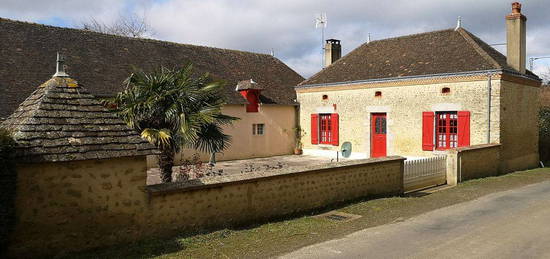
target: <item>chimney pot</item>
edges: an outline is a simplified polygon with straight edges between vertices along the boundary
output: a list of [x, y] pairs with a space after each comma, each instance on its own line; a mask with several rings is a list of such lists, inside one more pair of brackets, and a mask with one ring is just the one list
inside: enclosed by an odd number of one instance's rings
[[515, 3], [512, 3], [512, 13], [515, 14], [521, 14], [521, 7], [522, 7], [521, 3], [517, 2], [513, 2]]

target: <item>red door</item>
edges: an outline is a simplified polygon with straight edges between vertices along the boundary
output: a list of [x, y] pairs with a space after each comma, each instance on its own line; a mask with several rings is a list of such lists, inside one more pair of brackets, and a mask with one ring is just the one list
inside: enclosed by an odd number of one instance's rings
[[371, 116], [371, 157], [384, 157], [387, 155], [386, 152], [386, 113], [373, 113]]

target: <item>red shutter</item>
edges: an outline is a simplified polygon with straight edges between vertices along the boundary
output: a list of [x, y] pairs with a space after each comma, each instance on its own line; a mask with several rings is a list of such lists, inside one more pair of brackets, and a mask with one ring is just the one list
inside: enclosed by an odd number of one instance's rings
[[471, 145], [470, 144], [470, 112], [468, 111], [459, 111], [458, 114], [458, 147], [462, 147]]
[[432, 151], [434, 148], [434, 112], [423, 112], [422, 116], [423, 118], [422, 125], [422, 150], [427, 151]]
[[311, 143], [314, 144], [318, 144], [319, 142], [319, 137], [318, 139], [319, 131], [319, 115], [317, 114], [311, 114]]
[[331, 135], [332, 145], [335, 146], [339, 146], [339, 115], [336, 113], [332, 113], [331, 116]]

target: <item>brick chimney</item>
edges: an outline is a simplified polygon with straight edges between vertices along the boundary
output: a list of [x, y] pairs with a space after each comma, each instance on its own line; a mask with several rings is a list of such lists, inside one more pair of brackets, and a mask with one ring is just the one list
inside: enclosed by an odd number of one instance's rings
[[338, 60], [341, 56], [341, 49], [340, 40], [332, 39], [327, 39], [325, 45], [325, 65], [323, 66], [327, 67]]
[[526, 70], [526, 24], [527, 18], [521, 13], [521, 9], [522, 5], [518, 2], [514, 2], [512, 5], [512, 13], [506, 16], [507, 46], [507, 62], [509, 66], [515, 69], [521, 73], [525, 74]]

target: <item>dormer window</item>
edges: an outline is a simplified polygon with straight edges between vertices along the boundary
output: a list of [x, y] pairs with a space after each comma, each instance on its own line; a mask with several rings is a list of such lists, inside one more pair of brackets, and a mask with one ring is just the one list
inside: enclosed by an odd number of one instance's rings
[[248, 102], [246, 106], [246, 112], [258, 112], [259, 110], [260, 98], [260, 93], [262, 89], [262, 88], [258, 86], [258, 84], [251, 79], [249, 80], [245, 80], [238, 82], [236, 89], [247, 101]]

